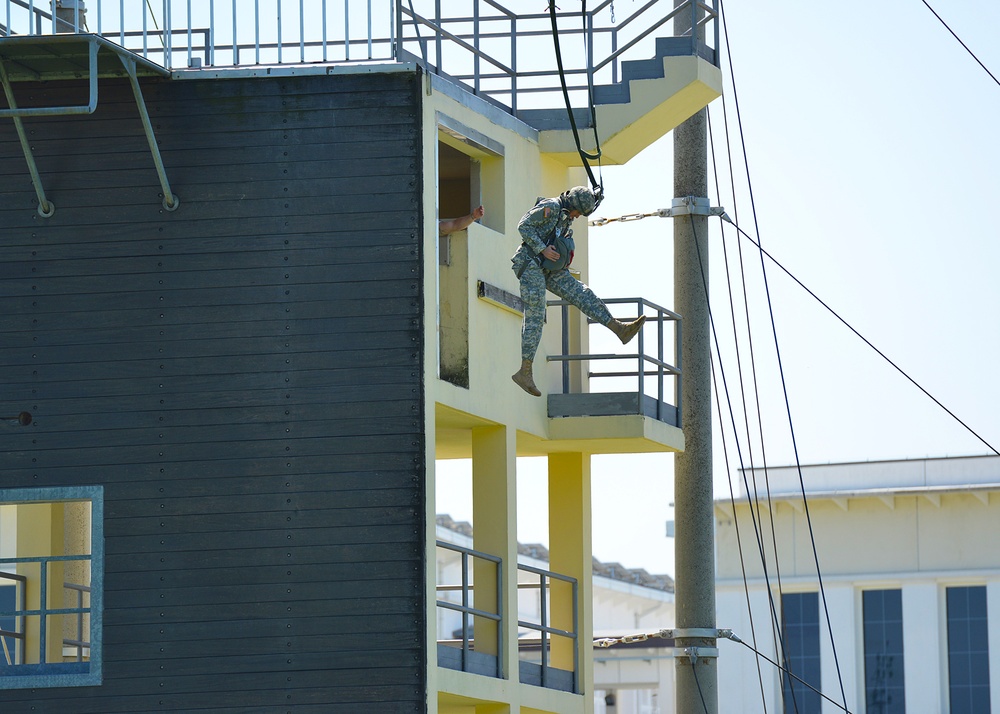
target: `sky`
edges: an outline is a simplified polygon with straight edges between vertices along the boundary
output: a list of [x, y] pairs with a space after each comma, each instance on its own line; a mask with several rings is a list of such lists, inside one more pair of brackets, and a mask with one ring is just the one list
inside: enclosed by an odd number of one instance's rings
[[[1000, 87], [920, 0], [894, 0], [861, 6], [829, 1], [802, 3], [730, 0], [723, 4], [728, 38], [723, 39], [724, 96], [710, 106], [714, 154], [709, 157], [711, 197], [792, 274], [915, 381], [993, 447], [1000, 449], [1000, 383], [994, 371], [999, 359], [1000, 244], [995, 195], [1000, 185]], [[710, 230], [710, 301], [722, 358], [715, 357], [717, 380], [725, 375], [737, 417], [738, 448], [725, 402], [723, 432], [716, 414], [713, 452], [716, 497], [728, 497], [730, 481], [742, 461], [774, 465], [805, 464], [990, 454], [991, 449], [919, 389], [778, 268], [766, 260], [766, 291], [757, 248], [713, 219]], [[600, 560], [673, 575], [673, 540], [665, 536], [665, 522], [673, 518], [673, 455], [593, 456], [593, 553]], [[589, 284], [603, 297], [641, 296], [669, 308], [674, 305], [672, 219], [655, 218], [591, 228]], [[669, 207], [673, 195], [671, 133], [623, 166], [601, 168], [607, 197], [594, 216], [612, 217]], [[1000, 78], [1000, 46], [995, 41], [1000, 5], [992, 0], [939, 0], [930, 4], [992, 74]], [[519, 467], [519, 541], [546, 543], [544, 460], [523, 460]], [[461, 463], [439, 467], [438, 510], [468, 521], [471, 510]], [[755, 371], [762, 426], [752, 416], [748, 440], [739, 388], [741, 367], [751, 415], [758, 409], [749, 384]], [[756, 360], [750, 370], [747, 312]], [[730, 284], [736, 297], [737, 328], [730, 312]], [[742, 280], [737, 243], [742, 240]]]

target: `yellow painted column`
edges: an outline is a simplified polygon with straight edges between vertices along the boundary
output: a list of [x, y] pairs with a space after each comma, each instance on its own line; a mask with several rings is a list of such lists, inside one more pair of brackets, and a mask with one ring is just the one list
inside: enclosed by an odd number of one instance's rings
[[[60, 503], [28, 503], [17, 505], [17, 524], [16, 547], [17, 557], [31, 557], [64, 555], [64, 505]], [[63, 662], [62, 648], [63, 616], [50, 616], [46, 623], [45, 661], [50, 664]], [[26, 601], [28, 610], [38, 610], [41, 606], [41, 569], [38, 563], [18, 564], [17, 573], [27, 577]], [[64, 565], [60, 562], [48, 564], [46, 606], [51, 609], [62, 608], [63, 598]], [[39, 664], [41, 628], [40, 616], [25, 617], [25, 664]]]
[[[590, 454], [577, 453], [555, 453], [548, 456], [549, 480], [549, 538], [550, 568], [554, 572], [576, 578], [579, 584], [578, 593], [577, 653], [579, 658], [580, 687], [586, 695], [593, 680], [592, 644], [593, 640], [592, 583], [592, 512]], [[570, 585], [553, 580], [551, 587], [551, 625], [559, 629], [574, 630], [572, 592]], [[563, 637], [552, 638], [551, 666], [567, 670], [573, 670], [574, 654], [572, 641]], [[584, 696], [588, 712], [593, 710], [592, 697]]]
[[514, 430], [503, 426], [476, 427], [472, 431], [473, 524], [474, 549], [502, 558], [502, 582], [500, 586], [500, 610], [498, 610], [498, 587], [495, 564], [476, 559], [474, 564], [475, 606], [479, 609], [503, 613], [504, 618], [499, 628], [486, 618], [475, 618], [474, 632], [476, 651], [496, 654], [501, 658], [505, 678], [517, 680], [517, 584], [516, 573], [517, 555], [516, 522], [516, 447]]

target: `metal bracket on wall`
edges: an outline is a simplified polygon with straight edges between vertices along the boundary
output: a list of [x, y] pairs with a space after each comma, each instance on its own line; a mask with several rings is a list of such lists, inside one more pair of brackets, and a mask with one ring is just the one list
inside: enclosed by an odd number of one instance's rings
[[[0, 118], [13, 118], [38, 201], [38, 213], [45, 218], [53, 216], [56, 207], [47, 198], [22, 121], [23, 117], [81, 115], [94, 113], [98, 102], [98, 77], [103, 76], [119, 76], [126, 75], [129, 79], [163, 193], [163, 207], [169, 211], [177, 210], [180, 201], [171, 190], [139, 84], [137, 67], [141, 66], [145, 75], [169, 76], [169, 71], [97, 35], [87, 34], [37, 35], [0, 38], [0, 77], [8, 107], [0, 110]], [[84, 76], [83, 51], [87, 55], [86, 70], [89, 87], [88, 104], [82, 105], [18, 108], [13, 92], [12, 80], [40, 80], [78, 78]], [[120, 62], [121, 68], [101, 62], [100, 49], [108, 49]]]

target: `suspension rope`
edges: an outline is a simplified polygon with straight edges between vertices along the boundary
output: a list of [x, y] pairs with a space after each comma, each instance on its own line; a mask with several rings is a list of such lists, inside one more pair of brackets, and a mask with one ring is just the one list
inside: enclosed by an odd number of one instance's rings
[[1000, 81], [986, 66], [955, 32], [949, 26], [926, 0], [922, 0], [923, 3], [945, 28], [962, 46], [968, 53], [993, 80], [996, 84], [1000, 85]]
[[[601, 167], [600, 161], [602, 154], [598, 133], [596, 107], [593, 98], [593, 80], [588, 61], [587, 73], [588, 93], [588, 100], [596, 148], [595, 152], [591, 153], [584, 151], [569, 96], [568, 88], [562, 59], [556, 13], [555, 0], [549, 0], [549, 10], [556, 61], [566, 108], [577, 150], [590, 181], [594, 193], [597, 200], [595, 206], [599, 205], [603, 199], [604, 194], [602, 174], [600, 180], [596, 179], [590, 161], [597, 161], [599, 174]], [[583, 23], [583, 35], [586, 41], [587, 33], [587, 23], [586, 0], [582, 1], [581, 15]]]

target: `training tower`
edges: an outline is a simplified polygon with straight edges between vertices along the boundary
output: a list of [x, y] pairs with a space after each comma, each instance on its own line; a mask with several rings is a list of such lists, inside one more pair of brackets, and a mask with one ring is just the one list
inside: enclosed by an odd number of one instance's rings
[[[509, 258], [519, 243], [517, 220], [535, 200], [587, 182], [562, 96], [565, 81], [585, 151], [594, 151], [594, 117], [605, 164], [621, 164], [703, 108], [721, 92], [714, 2], [620, 4], [557, 14], [564, 72], [556, 71], [551, 17], [534, 2], [259, 2], [256, 16], [241, 2], [0, 0], [0, 223], [2, 230], [0, 401], [12, 418], [0, 424], [0, 640], [0, 709], [88, 712], [592, 712], [590, 458], [595, 454], [681, 451], [678, 344], [683, 316], [634, 295], [604, 296], [618, 318], [648, 317], [643, 334], [626, 348], [596, 353], [582, 315], [553, 303], [534, 370], [543, 398], [529, 397], [509, 381], [519, 362], [520, 300]], [[517, 457], [548, 458], [549, 567], [528, 572], [517, 565]], [[435, 541], [435, 463], [470, 459], [475, 528], [472, 548]], [[481, 203], [486, 218], [459, 233], [439, 238], [436, 219], [461, 215]], [[462, 577], [441, 587], [435, 552], [441, 546], [459, 554]], [[587, 282], [587, 231], [580, 221], [575, 266]], [[537, 621], [517, 621], [519, 597], [537, 600]], [[440, 632], [456, 612], [464, 625]]]

